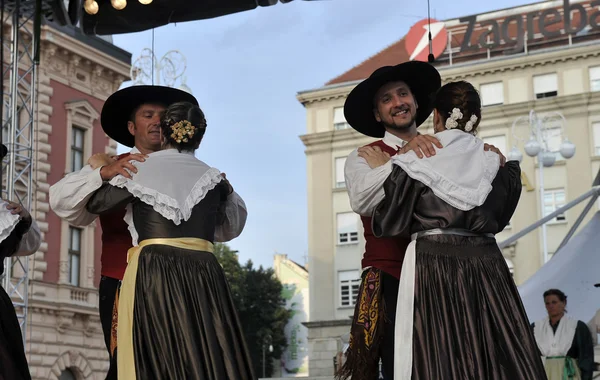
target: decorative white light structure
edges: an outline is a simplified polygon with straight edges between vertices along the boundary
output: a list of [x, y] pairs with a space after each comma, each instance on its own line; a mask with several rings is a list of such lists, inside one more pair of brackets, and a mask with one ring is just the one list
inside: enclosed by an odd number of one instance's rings
[[[88, 14], [93, 15], [98, 13], [99, 6], [96, 0], [85, 0], [84, 9]], [[127, 0], [110, 0], [112, 6], [117, 10], [123, 10], [127, 5]], [[146, 5], [150, 4], [154, 0], [138, 0], [140, 4]]]
[[134, 85], [154, 84], [177, 88], [187, 92], [192, 93], [191, 89], [187, 86], [185, 73], [187, 66], [185, 56], [177, 50], [173, 50], [169, 51], [158, 60], [154, 54], [153, 50], [145, 47], [131, 67], [130, 74]]
[[[529, 138], [524, 144], [525, 153], [529, 156], [538, 158], [539, 173], [540, 205], [543, 218], [544, 202], [544, 176], [543, 171], [544, 167], [550, 167], [554, 165], [556, 161], [556, 153], [550, 150], [548, 144], [548, 139], [557, 135], [550, 135], [558, 129], [561, 139], [561, 143], [558, 152], [566, 159], [572, 158], [575, 154], [577, 146], [568, 140], [565, 131], [566, 119], [560, 112], [554, 111], [544, 113], [543, 116], [538, 116], [534, 110], [531, 110], [528, 116], [522, 116], [514, 120], [512, 127], [512, 133], [514, 141], [513, 147], [507, 156], [507, 160], [513, 160], [522, 161], [523, 155], [516, 145], [518, 141], [524, 141], [524, 139], [518, 137], [516, 133], [516, 129], [519, 124], [528, 124], [529, 128]], [[543, 258], [543, 263], [547, 263], [548, 257], [546, 222], [542, 226]]]

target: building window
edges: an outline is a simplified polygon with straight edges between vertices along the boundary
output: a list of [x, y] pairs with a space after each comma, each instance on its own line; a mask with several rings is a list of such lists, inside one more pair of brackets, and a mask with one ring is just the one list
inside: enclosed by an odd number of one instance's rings
[[594, 153], [596, 156], [600, 156], [600, 122], [596, 122], [592, 124], [593, 133], [594, 149]]
[[69, 250], [68, 254], [69, 260], [69, 282], [71, 285], [78, 286], [80, 285], [80, 267], [82, 239], [82, 230], [78, 228], [69, 227], [70, 237]]
[[[565, 193], [564, 189], [556, 189], [552, 190], [544, 190], [544, 217], [552, 213], [561, 207], [565, 205]], [[565, 214], [559, 214], [552, 220], [549, 222], [561, 222], [566, 220]]]
[[334, 115], [333, 122], [335, 131], [336, 130], [348, 129], [350, 126], [347, 122], [344, 115], [343, 108], [344, 107], [337, 107], [339, 108], [334, 108]]
[[354, 244], [358, 242], [358, 218], [356, 214], [352, 212], [347, 213], [343, 213], [337, 214], [337, 224], [338, 244]]
[[346, 160], [346, 157], [335, 158], [335, 174], [336, 188], [343, 188], [346, 186], [345, 181], [344, 169]]
[[346, 213], [337, 214], [337, 222], [338, 240], [338, 244], [353, 244], [358, 243], [358, 218], [356, 214], [352, 212], [344, 212]]
[[84, 154], [84, 144], [85, 130], [79, 127], [73, 126], [72, 129], [72, 135], [71, 156], [72, 160], [71, 171], [75, 172], [80, 170], [83, 166]]
[[557, 96], [558, 90], [558, 82], [556, 73], [549, 74], [539, 75], [533, 77], [533, 83], [535, 98], [538, 99]]
[[597, 67], [592, 67], [589, 69], [590, 81], [590, 88], [592, 92], [595, 92], [600, 91], [600, 66], [595, 66]]
[[482, 84], [480, 88], [482, 106], [487, 106], [500, 105], [504, 103], [504, 87], [503, 82], [496, 82], [492, 83]]
[[350, 307], [355, 305], [358, 295], [361, 280], [360, 277], [360, 272], [357, 270], [353, 270], [349, 271], [338, 271], [339, 280], [340, 300], [340, 307]]

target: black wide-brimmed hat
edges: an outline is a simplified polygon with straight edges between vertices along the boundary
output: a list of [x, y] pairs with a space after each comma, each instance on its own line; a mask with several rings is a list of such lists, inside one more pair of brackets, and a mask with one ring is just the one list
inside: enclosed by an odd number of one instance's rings
[[354, 129], [363, 134], [371, 137], [380, 138], [384, 136], [385, 132], [384, 126], [374, 118], [374, 97], [378, 90], [387, 83], [397, 81], [403, 81], [408, 85], [418, 105], [416, 119], [417, 127], [421, 125], [429, 116], [433, 110], [432, 103], [434, 94], [441, 86], [441, 78], [437, 69], [428, 63], [419, 61], [411, 61], [392, 66], [384, 66], [373, 72], [371, 76], [356, 86], [350, 93], [345, 101], [344, 112], [346, 120]]
[[101, 112], [101, 124], [104, 131], [110, 138], [128, 147], [133, 147], [135, 143], [134, 136], [129, 133], [128, 126], [132, 112], [138, 107], [143, 104], [149, 104], [153, 103], [168, 106], [177, 102], [189, 102], [195, 105], [199, 105], [197, 99], [190, 93], [170, 87], [158, 86], [139, 85], [125, 88], [114, 93], [105, 102]]
[[4, 158], [7, 155], [8, 151], [7, 147], [3, 144], [1, 144], [1, 149], [0, 154], [1, 152], [1, 156], [0, 158]]

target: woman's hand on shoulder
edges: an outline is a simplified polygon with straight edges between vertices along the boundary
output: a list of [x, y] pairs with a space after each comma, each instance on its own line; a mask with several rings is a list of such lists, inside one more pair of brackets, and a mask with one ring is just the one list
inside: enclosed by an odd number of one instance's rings
[[436, 153], [435, 147], [440, 149], [444, 147], [436, 136], [427, 135], [423, 135], [419, 134], [413, 138], [399, 150], [397, 154], [404, 154], [410, 151], [414, 151], [418, 158], [420, 159], [424, 157], [433, 157]]
[[15, 215], [19, 215], [22, 220], [30, 221], [31, 220], [31, 216], [27, 209], [26, 209], [21, 205], [18, 203], [10, 201], [5, 201], [6, 203], [6, 207], [11, 213]]

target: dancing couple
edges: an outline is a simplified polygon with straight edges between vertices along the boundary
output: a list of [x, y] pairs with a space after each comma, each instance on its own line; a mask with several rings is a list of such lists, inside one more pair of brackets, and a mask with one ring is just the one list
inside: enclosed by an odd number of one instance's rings
[[101, 118], [103, 130], [117, 142], [133, 148], [131, 153], [115, 158], [102, 154], [93, 155], [85, 168], [64, 178], [51, 189], [51, 206], [59, 216], [78, 225], [88, 225], [99, 216], [103, 231], [103, 280], [107, 281], [106, 291], [100, 286], [100, 311], [107, 348], [111, 357], [108, 379], [226, 379], [255, 380], [252, 365], [225, 275], [213, 252], [215, 242], [232, 240], [242, 232], [246, 218], [245, 204], [220, 171], [195, 157], [207, 128], [207, 121], [195, 98], [186, 92], [159, 86], [134, 86], [119, 91], [111, 96], [104, 105]]
[[[363, 263], [363, 275], [351, 330], [351, 339], [346, 361], [337, 376], [341, 379], [364, 380], [377, 379], [377, 367], [381, 358], [385, 379], [390, 380], [464, 380], [543, 380], [546, 376], [526, 314], [516, 287], [494, 236], [505, 228], [514, 212], [521, 194], [520, 166], [516, 161], [505, 162], [499, 151], [475, 136], [482, 118], [480, 96], [470, 83], [459, 81], [442, 85], [438, 71], [427, 63], [414, 61], [376, 70], [370, 77], [355, 87], [346, 100], [345, 115], [350, 125], [363, 134], [382, 139], [349, 154], [345, 168], [346, 182], [352, 207], [362, 217], [367, 245]], [[419, 135], [417, 129], [433, 113], [434, 136]]]

